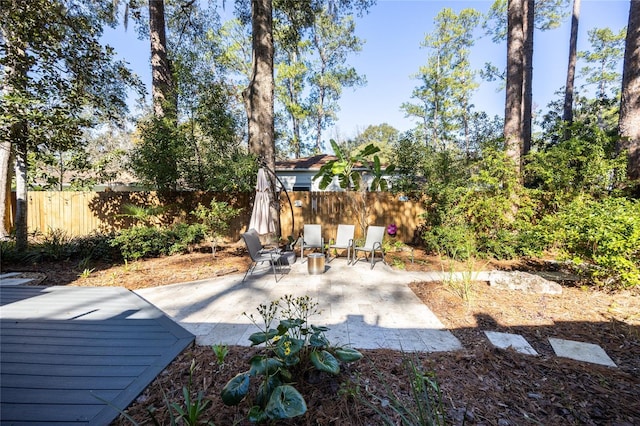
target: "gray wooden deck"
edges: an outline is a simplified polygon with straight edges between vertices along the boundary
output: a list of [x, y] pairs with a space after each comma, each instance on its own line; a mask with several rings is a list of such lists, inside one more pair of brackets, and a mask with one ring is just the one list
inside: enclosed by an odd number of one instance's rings
[[66, 424], [107, 425], [120, 414], [116, 409], [125, 409], [179, 353], [194, 340], [194, 336], [172, 321], [156, 308], [132, 292], [120, 288], [49, 287], [0, 286], [0, 424], [5, 425]]

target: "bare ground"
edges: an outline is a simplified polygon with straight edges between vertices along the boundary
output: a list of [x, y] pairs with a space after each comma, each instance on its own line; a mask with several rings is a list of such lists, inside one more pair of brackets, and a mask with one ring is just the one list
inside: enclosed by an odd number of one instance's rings
[[[628, 291], [610, 293], [565, 282], [562, 295], [538, 295], [496, 290], [481, 281], [472, 285], [468, 303], [456, 295], [446, 283], [413, 283], [411, 289], [462, 342], [464, 350], [454, 352], [407, 354], [389, 350], [366, 350], [364, 359], [348, 366], [336, 377], [320, 377], [312, 381], [300, 380], [295, 384], [307, 400], [308, 412], [302, 417], [277, 424], [292, 425], [385, 425], [381, 412], [389, 416], [391, 424], [402, 424], [392, 408], [396, 396], [409, 409], [413, 404], [405, 366], [407, 360], [414, 360], [423, 372], [434, 375], [442, 392], [442, 409], [446, 424], [499, 425], [543, 424], [630, 425], [640, 424], [640, 294]], [[250, 262], [242, 248], [231, 246], [219, 252], [215, 258], [209, 253], [197, 253], [133, 262], [123, 265], [95, 264], [83, 268], [72, 262], [58, 262], [45, 265], [2, 265], [2, 271], [24, 271], [37, 278], [40, 285], [119, 286], [135, 289], [195, 280], [246, 270]], [[189, 367], [195, 360], [191, 391], [195, 395], [200, 391], [209, 405], [200, 418], [218, 425], [249, 424], [245, 416], [250, 407], [246, 401], [237, 407], [225, 407], [219, 396], [221, 388], [236, 373], [247, 370], [250, 357], [260, 349], [232, 346], [221, 366], [210, 347], [194, 346], [186, 349], [138, 398], [126, 412], [139, 423], [153, 423], [149, 410], [160, 424], [169, 424], [167, 401], [183, 403], [182, 388], [189, 383]], [[555, 357], [548, 340], [549, 336], [599, 344], [619, 367], [612, 368]], [[524, 336], [540, 355], [535, 357], [493, 348], [484, 335], [484, 330], [516, 333]], [[412, 262], [409, 253], [390, 253], [388, 263], [408, 269], [441, 270], [439, 258], [424, 255], [420, 249], [415, 249]], [[540, 267], [540, 262], [515, 261], [477, 265], [489, 269], [528, 269]], [[121, 418], [115, 424], [131, 424], [127, 419]]]

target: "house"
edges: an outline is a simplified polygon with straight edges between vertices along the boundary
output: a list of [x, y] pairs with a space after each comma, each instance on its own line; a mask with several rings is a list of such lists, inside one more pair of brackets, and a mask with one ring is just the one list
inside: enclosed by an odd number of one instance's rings
[[[320, 183], [320, 178], [314, 181], [313, 177], [319, 172], [321, 167], [329, 161], [338, 159], [335, 155], [321, 154], [305, 158], [291, 159], [280, 161], [276, 161], [276, 174], [284, 186], [287, 191], [322, 191], [319, 187]], [[368, 188], [373, 178], [364, 167], [355, 167], [354, 170], [363, 172], [362, 179]], [[333, 181], [324, 191], [343, 191], [336, 176]]]

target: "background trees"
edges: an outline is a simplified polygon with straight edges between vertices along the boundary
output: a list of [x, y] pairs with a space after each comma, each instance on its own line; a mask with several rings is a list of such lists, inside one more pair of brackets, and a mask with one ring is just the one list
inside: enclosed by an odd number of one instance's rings
[[[28, 172], [28, 154], [46, 148], [52, 151], [63, 151], [82, 144], [82, 129], [95, 125], [101, 120], [115, 120], [126, 115], [126, 87], [140, 87], [138, 80], [122, 63], [114, 60], [113, 50], [100, 44], [99, 38], [109, 11], [108, 6], [98, 7], [80, 2], [52, 1], [37, 1], [27, 2], [3, 0], [0, 6], [0, 22], [2, 38], [0, 62], [3, 68], [2, 79], [2, 101], [0, 105], [0, 138], [4, 150], [15, 155], [16, 172], [15, 176], [17, 205], [15, 226], [17, 243], [21, 247], [26, 246], [26, 204]], [[9, 179], [9, 163], [3, 159], [1, 173], [4, 181]], [[5, 204], [6, 193], [2, 191], [1, 205]]]
[[419, 127], [424, 132], [425, 144], [442, 150], [455, 145], [464, 146], [468, 143], [471, 106], [470, 101], [471, 95], [478, 85], [474, 78], [476, 72], [471, 69], [469, 58], [474, 39], [473, 32], [479, 21], [480, 13], [473, 9], [464, 9], [458, 15], [448, 8], [442, 10], [434, 20], [436, 27], [432, 34], [427, 35], [422, 45], [430, 50], [426, 65], [421, 67], [416, 76], [422, 83], [414, 90], [412, 96], [419, 103], [404, 103], [401, 108], [409, 115], [420, 119], [421, 123]]

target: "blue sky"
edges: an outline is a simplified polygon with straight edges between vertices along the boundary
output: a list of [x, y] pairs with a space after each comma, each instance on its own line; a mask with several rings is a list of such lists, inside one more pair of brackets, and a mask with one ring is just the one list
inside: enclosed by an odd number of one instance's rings
[[[346, 89], [340, 102], [341, 109], [336, 126], [324, 134], [328, 137], [350, 138], [370, 125], [388, 123], [402, 132], [415, 126], [411, 119], [405, 118], [399, 105], [410, 100], [412, 91], [419, 82], [411, 77], [427, 61], [428, 50], [420, 47], [425, 35], [432, 31], [434, 17], [443, 7], [450, 7], [457, 12], [464, 8], [473, 7], [485, 13], [493, 1], [477, 0], [473, 1], [399, 0], [379, 0], [367, 15], [356, 19], [356, 33], [365, 43], [361, 52], [352, 56], [349, 61], [359, 73], [366, 75], [367, 85], [356, 89]], [[548, 103], [556, 98], [554, 93], [565, 85], [570, 23], [568, 18], [560, 28], [544, 32], [536, 31], [534, 39], [534, 74], [533, 89], [534, 105], [545, 110]], [[629, 0], [582, 0], [578, 41], [578, 50], [589, 49], [587, 34], [588, 29], [608, 27], [617, 32], [627, 24]], [[137, 40], [131, 27], [126, 34], [122, 29], [108, 30], [105, 34], [105, 41], [115, 48], [121, 58], [125, 59], [150, 89], [149, 41]], [[472, 54], [472, 67], [481, 69], [486, 61], [502, 68], [506, 60], [506, 44], [495, 44], [478, 29], [476, 42]], [[485, 111], [490, 115], [502, 115], [504, 110], [504, 91], [497, 92], [498, 83], [482, 82], [474, 98], [476, 109]], [[227, 0], [227, 9], [231, 9], [232, 1]]]

